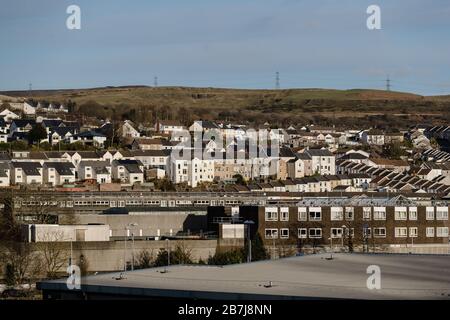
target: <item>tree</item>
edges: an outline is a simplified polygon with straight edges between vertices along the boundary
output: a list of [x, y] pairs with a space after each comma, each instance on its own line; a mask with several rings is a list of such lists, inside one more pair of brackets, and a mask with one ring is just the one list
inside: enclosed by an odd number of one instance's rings
[[239, 185], [246, 185], [246, 181], [245, 180], [241, 174], [236, 174], [232, 177], [237, 181], [235, 183]]
[[[252, 240], [252, 261], [256, 261], [265, 260], [269, 258], [270, 256], [265, 247], [262, 239], [259, 233], [255, 234], [255, 239]], [[243, 250], [243, 253], [244, 257], [247, 257], [248, 251], [248, 246], [246, 245]]]
[[[184, 244], [177, 244], [174, 251], [173, 249], [170, 253], [170, 265], [183, 264], [193, 264], [191, 249], [187, 248]], [[153, 264], [155, 267], [164, 266], [168, 266], [168, 253], [166, 249], [160, 249], [156, 258]]]
[[29, 142], [33, 144], [33, 143], [37, 142], [39, 146], [41, 140], [46, 139], [48, 136], [46, 129], [41, 125], [43, 124], [36, 124], [28, 133], [28, 138]]
[[235, 249], [231, 250], [223, 251], [217, 250], [213, 257], [211, 255], [208, 259], [208, 264], [213, 265], [222, 265], [237, 264], [242, 263], [246, 260], [245, 259], [244, 253], [242, 249]]
[[137, 263], [135, 268], [138, 269], [143, 269], [152, 267], [153, 263], [153, 260], [152, 253], [146, 250], [142, 250], [137, 256]]
[[48, 278], [53, 279], [57, 277], [58, 273], [67, 262], [69, 257], [69, 254], [64, 245], [61, 241], [63, 240], [63, 233], [59, 232], [49, 232], [43, 234], [38, 245], [38, 248], [42, 255], [43, 268], [46, 272]]
[[33, 251], [29, 244], [18, 242], [10, 241], [5, 243], [4, 243], [0, 249], [0, 262], [5, 265], [5, 278], [9, 286], [14, 286], [18, 284], [30, 284], [40, 275], [41, 265], [41, 261], [37, 252]]

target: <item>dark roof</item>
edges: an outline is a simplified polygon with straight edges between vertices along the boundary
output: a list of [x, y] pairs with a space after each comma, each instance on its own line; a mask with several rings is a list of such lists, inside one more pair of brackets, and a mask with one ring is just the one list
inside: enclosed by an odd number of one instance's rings
[[142, 162], [138, 160], [126, 160], [122, 159], [120, 160], [115, 160], [112, 162], [116, 165], [120, 165], [124, 166], [129, 173], [142, 173], [142, 171], [140, 168], [141, 165], [142, 167]]
[[0, 161], [9, 161], [11, 160], [11, 156], [6, 152], [0, 152]]
[[73, 136], [76, 137], [83, 137], [87, 138], [98, 137], [107, 137], [101, 133], [93, 131], [86, 131], [79, 133]]
[[53, 127], [50, 129], [52, 134], [56, 132], [59, 136], [64, 136], [69, 132], [73, 134], [77, 131], [77, 128], [73, 127]]
[[59, 175], [73, 175], [74, 173], [73, 169], [75, 168], [72, 163], [68, 162], [47, 162], [43, 165], [46, 166], [48, 168], [53, 168], [57, 171]]
[[27, 119], [14, 119], [12, 122], [13, 125], [14, 123], [16, 127], [24, 127], [28, 125], [29, 123], [32, 126], [36, 125], [36, 121], [35, 120]]
[[305, 153], [309, 154], [311, 156], [333, 156], [333, 155], [329, 150], [325, 149], [310, 149], [305, 151]]
[[132, 150], [127, 153], [127, 156], [142, 157], [146, 157], [144, 156], [151, 157], [165, 157], [170, 155], [170, 150]]
[[42, 168], [41, 164], [38, 162], [13, 162], [11, 163], [14, 168], [21, 168], [26, 175], [29, 176], [39, 176], [41, 175], [38, 169]]
[[45, 119], [43, 120], [42, 121], [42, 125], [45, 127], [56, 127], [60, 126], [63, 122], [62, 120], [58, 119]]

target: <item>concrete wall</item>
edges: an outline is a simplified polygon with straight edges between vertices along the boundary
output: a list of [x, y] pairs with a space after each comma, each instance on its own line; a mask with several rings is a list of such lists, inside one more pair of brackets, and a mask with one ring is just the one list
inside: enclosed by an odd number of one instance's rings
[[[125, 251], [125, 241], [111, 241], [107, 242], [72, 242], [73, 252], [73, 263], [78, 265], [82, 254], [88, 263], [88, 270], [93, 272], [98, 271], [118, 271], [123, 270]], [[194, 262], [201, 258], [205, 260], [211, 255], [215, 255], [217, 244], [217, 240], [172, 240], [169, 242], [172, 251], [179, 244], [190, 250]], [[134, 247], [135, 259], [145, 249], [155, 257], [161, 248], [167, 249], [168, 241], [134, 241]], [[127, 250], [126, 259], [131, 265], [132, 257], [132, 241], [126, 241]], [[70, 256], [70, 243], [60, 243], [62, 250], [64, 250], [68, 260]], [[37, 249], [41, 249], [42, 244], [30, 244]], [[66, 263], [60, 272], [64, 273], [67, 267]]]
[[26, 224], [22, 226], [22, 232], [24, 240], [28, 242], [44, 242], [55, 241], [59, 242], [82, 241], [110, 241], [110, 227], [107, 225], [64, 225], [42, 224]]
[[[149, 212], [144, 212], [125, 214], [86, 214], [74, 215], [75, 223], [80, 224], [97, 223], [109, 225], [112, 232], [112, 236], [125, 236], [127, 225], [131, 223], [138, 225], [129, 229], [129, 236], [133, 232], [135, 236], [152, 236], [175, 235], [179, 232], [187, 232], [188, 230], [192, 232], [206, 231], [206, 216], [205, 212], [199, 212], [192, 210], [193, 211]], [[60, 223], [65, 223], [66, 217], [60, 216]]]

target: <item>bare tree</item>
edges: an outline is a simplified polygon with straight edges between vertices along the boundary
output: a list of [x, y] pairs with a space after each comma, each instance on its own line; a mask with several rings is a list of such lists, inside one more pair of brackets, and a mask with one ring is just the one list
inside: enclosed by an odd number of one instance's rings
[[43, 266], [46, 272], [48, 278], [56, 278], [58, 273], [62, 268], [68, 261], [69, 257], [69, 253], [66, 247], [62, 241], [64, 240], [64, 234], [61, 232], [46, 232], [39, 236], [41, 242], [38, 243], [38, 248], [42, 256]]
[[13, 271], [14, 284], [28, 284], [30, 288], [33, 282], [40, 277], [42, 268], [42, 261], [37, 252], [33, 251], [31, 246], [29, 244], [17, 242], [5, 242], [0, 248], [0, 261], [2, 265], [9, 266]]

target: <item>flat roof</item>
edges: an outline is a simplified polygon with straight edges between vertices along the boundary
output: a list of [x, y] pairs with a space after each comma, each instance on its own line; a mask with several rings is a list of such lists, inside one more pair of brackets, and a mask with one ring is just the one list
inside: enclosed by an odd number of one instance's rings
[[[450, 299], [450, 256], [439, 255], [365, 254], [343, 254], [334, 254], [334, 260], [328, 260], [329, 254], [319, 254], [225, 266], [178, 265], [168, 267], [166, 273], [162, 272], [164, 267], [146, 269], [126, 272], [123, 279], [119, 280], [121, 272], [89, 276], [82, 279], [82, 291], [87, 293], [108, 294], [125, 296], [209, 299], [378, 299]], [[381, 290], [368, 289], [366, 284], [368, 279], [367, 268], [372, 265], [380, 266], [381, 273]], [[38, 288], [44, 290], [68, 291], [65, 279], [38, 283]], [[272, 286], [266, 287], [271, 280]]]

